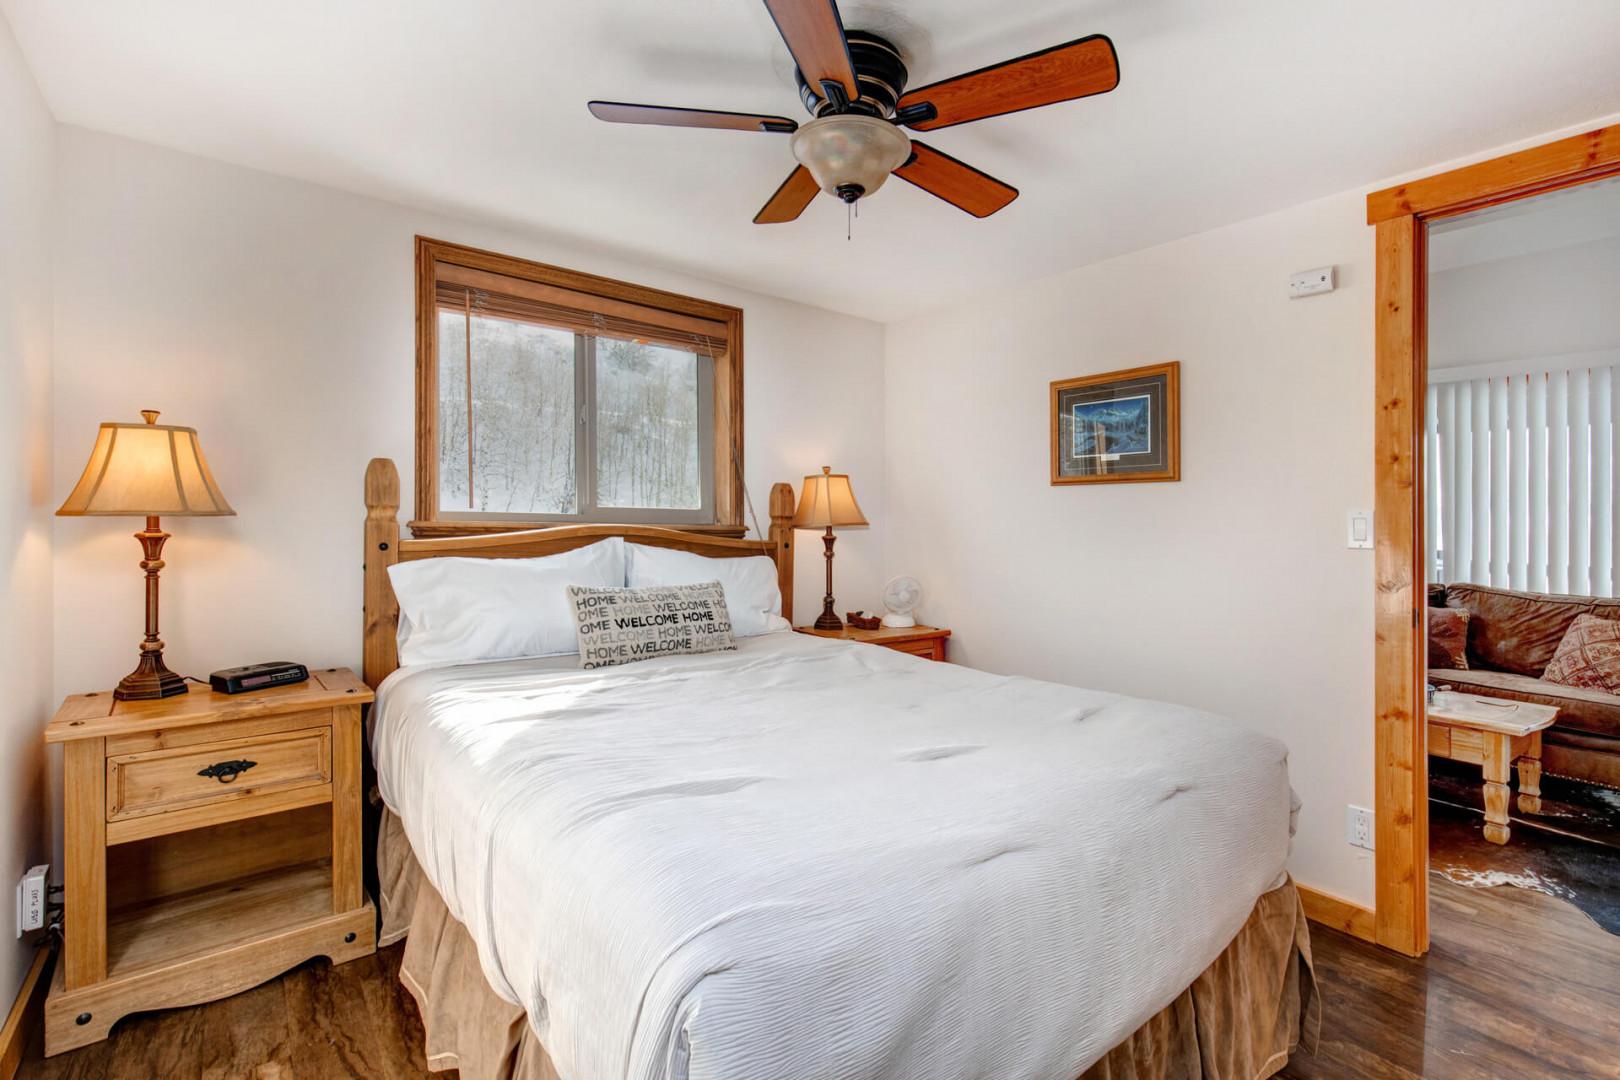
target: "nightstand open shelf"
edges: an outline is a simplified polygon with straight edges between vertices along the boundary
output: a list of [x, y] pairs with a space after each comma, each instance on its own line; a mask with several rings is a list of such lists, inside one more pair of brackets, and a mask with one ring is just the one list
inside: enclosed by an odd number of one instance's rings
[[248, 989], [318, 955], [339, 963], [371, 953], [375, 946], [375, 912], [361, 882], [360, 713], [372, 692], [346, 668], [314, 672], [309, 683], [226, 697], [203, 689], [168, 699], [118, 702], [108, 692], [69, 697], [47, 729], [46, 740], [64, 746], [64, 945], [45, 1007], [47, 1056], [100, 1040], [128, 1013], [203, 1003]]
[[129, 907], [109, 915], [107, 930], [107, 965], [109, 981], [131, 978], [160, 969], [174, 967], [230, 947], [262, 940], [331, 915], [331, 867], [328, 859], [292, 868], [269, 872]]

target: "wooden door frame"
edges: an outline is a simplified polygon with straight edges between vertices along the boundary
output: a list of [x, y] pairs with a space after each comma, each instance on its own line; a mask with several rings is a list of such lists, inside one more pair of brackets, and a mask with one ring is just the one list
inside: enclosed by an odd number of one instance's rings
[[1428, 951], [1428, 810], [1424, 691], [1427, 663], [1423, 621], [1426, 598], [1422, 527], [1423, 487], [1421, 440], [1426, 383], [1426, 223], [1620, 173], [1620, 125], [1613, 125], [1375, 192], [1367, 197], [1368, 223], [1376, 227], [1375, 622], [1376, 901], [1374, 915], [1376, 942], [1411, 956]]

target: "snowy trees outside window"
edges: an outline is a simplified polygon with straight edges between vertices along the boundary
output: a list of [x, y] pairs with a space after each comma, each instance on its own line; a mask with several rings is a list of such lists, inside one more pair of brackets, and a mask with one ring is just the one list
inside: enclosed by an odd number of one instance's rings
[[706, 510], [706, 442], [712, 359], [694, 352], [597, 334], [581, 334], [532, 322], [442, 307], [438, 311], [438, 364], [439, 504], [442, 511], [491, 515], [612, 517], [611, 511], [659, 510], [697, 514]]
[[699, 357], [693, 353], [615, 339], [595, 338], [595, 423], [597, 504], [602, 507], [680, 509], [699, 509], [702, 505], [700, 466]]

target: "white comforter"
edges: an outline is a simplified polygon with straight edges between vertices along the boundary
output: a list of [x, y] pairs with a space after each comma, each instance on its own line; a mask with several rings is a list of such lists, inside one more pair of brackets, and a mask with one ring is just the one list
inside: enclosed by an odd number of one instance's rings
[[779, 634], [744, 641], [739, 652], [670, 658], [584, 673], [574, 657], [396, 672], [381, 690], [372, 739], [383, 798], [401, 820], [423, 869], [477, 944], [487, 980], [499, 995], [521, 1006], [565, 1079], [625, 1077], [1071, 1080], [1183, 990], [1235, 936], [1260, 893], [1279, 883], [1290, 838], [1285, 746], [1214, 714], [930, 662], [878, 648]]

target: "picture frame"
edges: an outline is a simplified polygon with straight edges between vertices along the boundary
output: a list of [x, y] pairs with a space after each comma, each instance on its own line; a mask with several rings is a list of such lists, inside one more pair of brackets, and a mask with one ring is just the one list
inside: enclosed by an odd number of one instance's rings
[[1179, 360], [1170, 362], [1056, 381], [1050, 383], [1051, 485], [1180, 481]]

